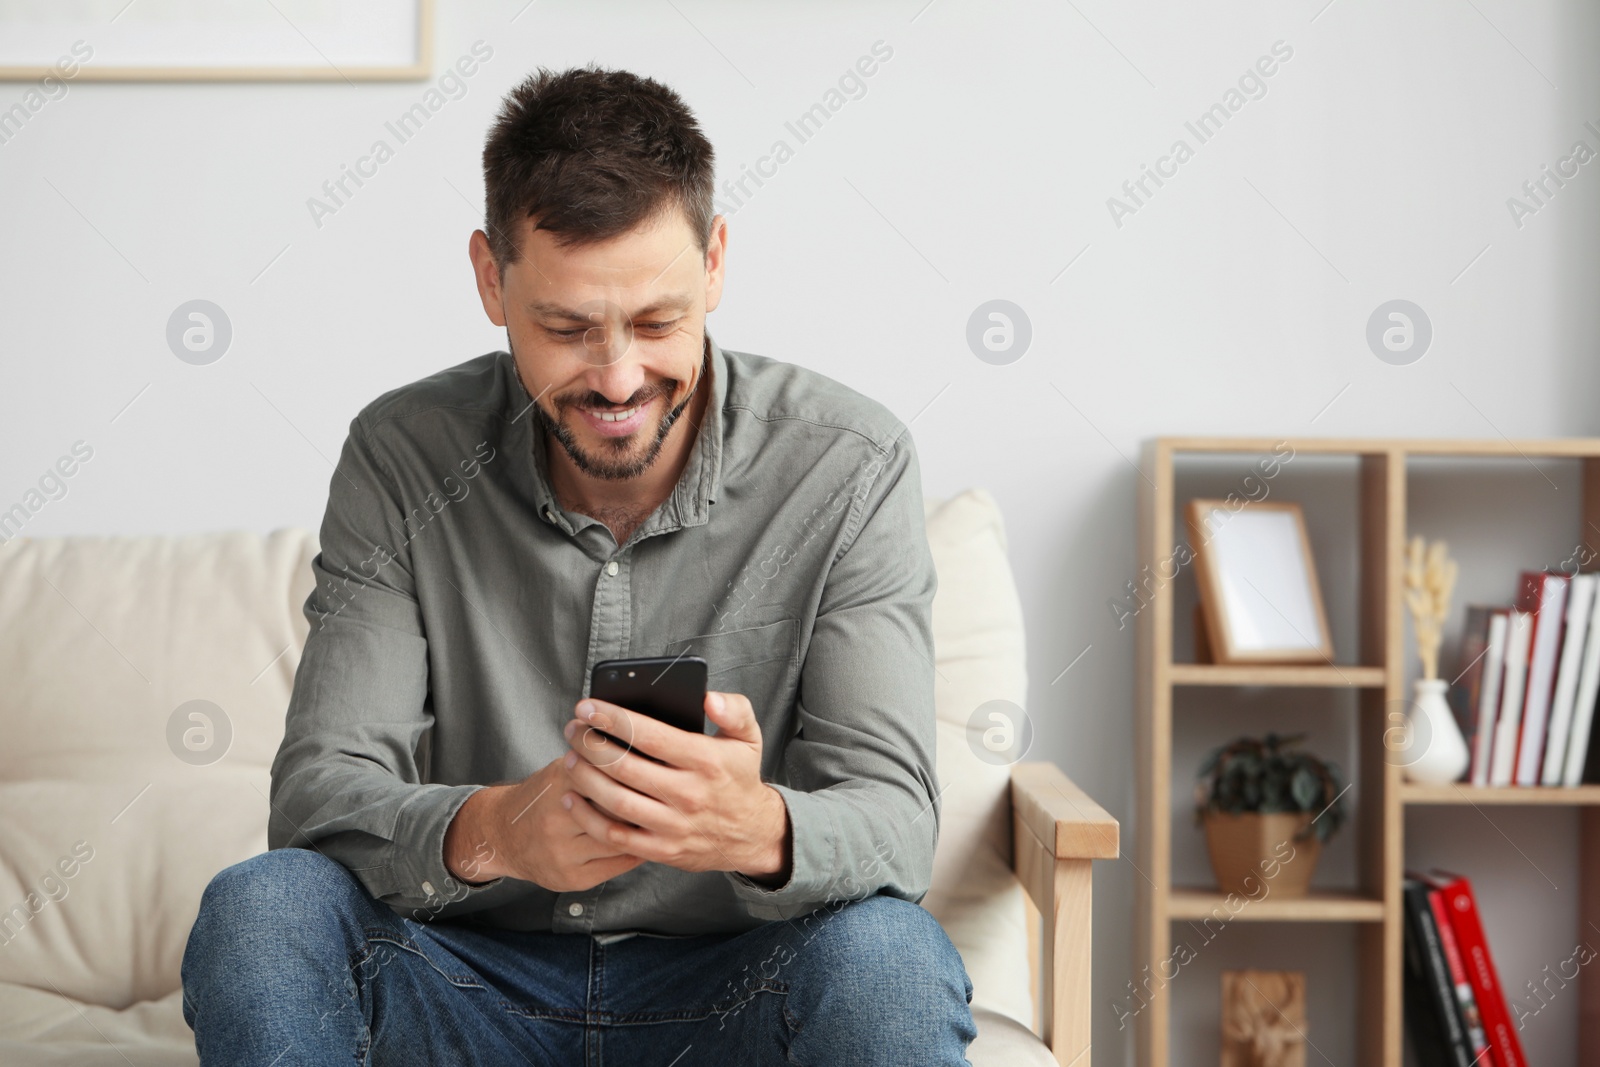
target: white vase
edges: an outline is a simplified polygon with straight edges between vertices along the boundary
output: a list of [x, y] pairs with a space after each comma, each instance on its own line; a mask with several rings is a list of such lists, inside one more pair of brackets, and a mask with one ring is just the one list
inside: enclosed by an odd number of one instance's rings
[[1414, 684], [1414, 700], [1408, 708], [1404, 730], [1405, 775], [1409, 781], [1424, 784], [1448, 784], [1458, 781], [1468, 768], [1470, 753], [1446, 698], [1447, 682], [1437, 679], [1419, 679]]

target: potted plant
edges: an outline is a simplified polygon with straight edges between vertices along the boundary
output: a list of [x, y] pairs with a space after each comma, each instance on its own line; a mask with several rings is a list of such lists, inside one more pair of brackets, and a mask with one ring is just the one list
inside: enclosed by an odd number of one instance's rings
[[1305, 895], [1323, 844], [1340, 828], [1346, 816], [1343, 785], [1336, 765], [1295, 749], [1304, 736], [1283, 737], [1270, 733], [1263, 739], [1243, 737], [1213, 751], [1201, 766], [1195, 794], [1196, 819], [1205, 829], [1211, 863], [1221, 891], [1257, 898], [1269, 893], [1292, 897]]

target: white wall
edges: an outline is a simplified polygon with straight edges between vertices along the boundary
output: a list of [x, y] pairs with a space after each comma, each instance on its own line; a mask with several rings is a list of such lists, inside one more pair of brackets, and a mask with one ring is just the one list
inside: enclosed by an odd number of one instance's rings
[[[663, 77], [699, 111], [729, 177], [786, 138], [796, 154], [733, 213], [729, 290], [712, 326], [721, 344], [806, 364], [879, 397], [913, 425], [930, 494], [987, 486], [1004, 507], [1029, 624], [1037, 755], [1054, 759], [1121, 818], [1133, 819], [1133, 628], [1119, 630], [1107, 603], [1136, 572], [1133, 531], [1139, 441], [1158, 434], [1549, 436], [1595, 433], [1599, 165], [1589, 164], [1519, 228], [1506, 200], [1580, 139], [1600, 151], [1596, 55], [1600, 17], [1584, 0], [1308, 0], [1199, 5], [1172, 2], [739, 4], [698, 1], [593, 5], [480, 1], [442, 4], [435, 54], [441, 68], [483, 40], [494, 56], [337, 214], [315, 225], [305, 203], [424, 93], [422, 85], [73, 85], [0, 148], [0, 441], [0, 506], [8, 506], [80, 438], [95, 456], [25, 528], [33, 536], [316, 525], [349, 418], [378, 392], [504, 345], [479, 309], [464, 249], [481, 216], [479, 150], [501, 93], [535, 67], [598, 61]], [[1354, 1064], [1348, 927], [1246, 930], [1177, 990], [1178, 1063], [1209, 1063], [1215, 1047], [1216, 969], [1257, 946], [1311, 972], [1312, 1040], [1328, 1063]], [[1523, 870], [1491, 927], [1531, 976], [1572, 949], [1570, 820], [1508, 818], [1528, 854], [1561, 867], [1558, 891]], [[1096, 875], [1096, 1063], [1130, 1061], [1113, 1006], [1132, 974], [1133, 865], [1117, 860]], [[1573, 525], [1528, 537], [1529, 555], [1445, 520], [1496, 505], [1498, 490], [1467, 481], [1439, 494], [1441, 522], [1425, 532], [1484, 550], [1497, 570], [1462, 580], [1479, 599], [1506, 599], [1515, 566], [1555, 565]], [[164, 342], [168, 314], [194, 297], [221, 304], [236, 331], [227, 357], [208, 368], [179, 363]], [[1436, 330], [1431, 350], [1412, 366], [1380, 363], [1363, 338], [1369, 313], [1394, 297], [1421, 304]], [[979, 362], [964, 340], [968, 314], [994, 297], [1021, 304], [1033, 323], [1032, 349], [1008, 367]], [[893, 55], [807, 144], [784, 129], [879, 40]], [[1184, 129], [1280, 40], [1293, 54], [1207, 144]], [[1475, 846], [1451, 862], [1513, 871], [1521, 860], [1473, 815], [1414, 817], [1412, 834], [1470, 835]], [[1106, 201], [1182, 137], [1197, 151], [1137, 212], [1114, 223]], [[1575, 1016], [1559, 1001], [1526, 1035], [1535, 1062], [1572, 1062]], [[1266, 721], [1247, 710], [1183, 735], [1177, 769], [1180, 796], [1202, 748]], [[1558, 498], [1527, 468], [1508, 474], [1534, 507], [1566, 519], [1571, 478]], [[1175, 837], [1180, 874], [1203, 878], [1203, 854], [1180, 812]], [[1314, 721], [1329, 752], [1347, 745], [1347, 716], [1330, 700]], [[1328, 884], [1349, 876], [1349, 842], [1329, 855]], [[24, 96], [16, 83], [0, 85], [0, 109]]]

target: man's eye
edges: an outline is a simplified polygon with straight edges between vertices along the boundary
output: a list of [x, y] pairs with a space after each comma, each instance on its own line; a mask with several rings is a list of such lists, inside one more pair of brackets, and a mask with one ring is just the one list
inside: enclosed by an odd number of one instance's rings
[[583, 334], [586, 330], [582, 328], [576, 329], [561, 329], [547, 328], [547, 332], [554, 337], [565, 340], [570, 340]]
[[668, 332], [677, 325], [676, 320], [666, 322], [659, 322], [641, 323], [635, 324], [636, 330], [644, 330], [648, 332], [659, 333], [663, 333]]

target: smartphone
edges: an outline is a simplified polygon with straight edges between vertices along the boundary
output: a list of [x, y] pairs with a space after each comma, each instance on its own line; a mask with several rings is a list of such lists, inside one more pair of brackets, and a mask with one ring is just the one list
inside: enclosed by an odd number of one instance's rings
[[590, 696], [648, 716], [683, 730], [698, 733], [705, 733], [704, 704], [707, 692], [708, 666], [702, 657], [680, 655], [676, 657], [646, 657], [601, 661], [594, 666], [591, 677]]

